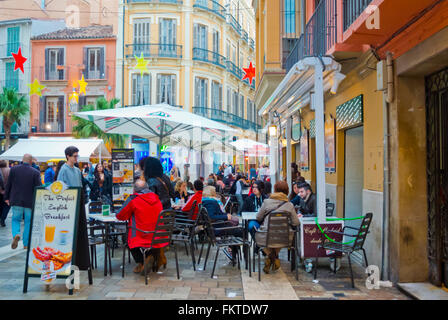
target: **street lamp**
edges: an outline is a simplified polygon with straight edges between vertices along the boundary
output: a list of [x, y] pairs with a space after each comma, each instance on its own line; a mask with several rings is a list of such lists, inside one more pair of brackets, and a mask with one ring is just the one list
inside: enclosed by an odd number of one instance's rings
[[272, 137], [276, 137], [277, 135], [277, 126], [274, 124], [273, 124], [269, 126], [269, 136]]

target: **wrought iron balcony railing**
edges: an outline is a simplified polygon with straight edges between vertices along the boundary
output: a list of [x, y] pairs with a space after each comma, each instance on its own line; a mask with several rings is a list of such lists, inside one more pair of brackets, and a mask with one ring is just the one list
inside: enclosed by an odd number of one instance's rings
[[368, 6], [372, 1], [373, 0], [343, 0], [343, 23], [344, 31], [346, 31], [356, 20]]
[[193, 7], [199, 8], [213, 13], [225, 20], [226, 10], [225, 8], [216, 1], [212, 0], [195, 0]]
[[193, 60], [197, 60], [214, 64], [224, 69], [226, 69], [226, 58], [218, 53], [204, 49], [200, 48], [193, 48]]
[[249, 37], [249, 47], [253, 50], [255, 50], [255, 43], [254, 39], [253, 39]]
[[242, 79], [243, 75], [243, 71], [239, 68], [232, 62], [228, 60], [226, 61], [227, 71], [229, 72], [239, 79], [240, 80]]
[[140, 57], [142, 53], [145, 58], [157, 58], [155, 57], [162, 58], [182, 58], [182, 45], [170, 44], [139, 44], [133, 43], [135, 44], [127, 44], [125, 47], [126, 51], [125, 51], [127, 59], [135, 56]]
[[241, 29], [241, 38], [249, 44], [249, 37], [248, 32], [243, 29]]
[[237, 34], [241, 36], [241, 26], [232, 14], [227, 14], [227, 23], [230, 24]]
[[64, 121], [60, 122], [59, 121], [57, 122], [40, 122], [39, 125], [39, 132], [46, 133], [63, 133], [65, 132], [64, 127]]
[[251, 121], [245, 119], [237, 115], [218, 109], [202, 107], [193, 107], [193, 113], [210, 119], [237, 127], [246, 130], [251, 130], [255, 131], [261, 129], [261, 126]]
[[305, 31], [296, 43], [286, 61], [286, 71], [289, 71], [295, 63], [307, 56], [324, 56], [328, 50], [336, 44], [337, 36], [337, 0], [322, 0], [316, 9], [313, 15], [306, 26]]

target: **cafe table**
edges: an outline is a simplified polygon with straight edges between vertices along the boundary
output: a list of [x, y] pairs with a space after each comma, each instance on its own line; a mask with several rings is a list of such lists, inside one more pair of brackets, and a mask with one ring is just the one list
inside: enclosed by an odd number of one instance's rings
[[[109, 246], [109, 242], [110, 228], [115, 225], [126, 225], [128, 221], [124, 221], [118, 220], [115, 216], [115, 215], [104, 216], [101, 214], [90, 214], [90, 213], [87, 215], [89, 219], [93, 220], [99, 224], [103, 225], [105, 228], [105, 243], [104, 266], [104, 276], [107, 276], [108, 268], [107, 264], [108, 258]], [[112, 275], [112, 268], [109, 268], [109, 274]]]
[[242, 212], [241, 215], [244, 228], [244, 231], [246, 235], [246, 239], [248, 239], [248, 235], [249, 231], [248, 228], [248, 224], [250, 220], [256, 220], [257, 212]]

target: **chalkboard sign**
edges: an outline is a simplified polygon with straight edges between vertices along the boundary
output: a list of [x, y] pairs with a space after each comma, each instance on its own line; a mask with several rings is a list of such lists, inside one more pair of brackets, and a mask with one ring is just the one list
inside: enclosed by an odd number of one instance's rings
[[133, 193], [134, 173], [134, 149], [112, 149], [112, 166], [113, 188], [113, 205], [114, 209], [120, 208], [125, 201], [129, 195]]
[[76, 250], [76, 237], [78, 226], [79, 207], [81, 192], [81, 188], [69, 188], [62, 181], [57, 181], [46, 187], [38, 187], [35, 189], [32, 213], [29, 242], [27, 254], [24, 285], [24, 292], [27, 291], [28, 277], [40, 277], [42, 281], [48, 284], [57, 278], [66, 278], [70, 276], [72, 263]]
[[[301, 252], [303, 258], [326, 257], [333, 257], [334, 255], [332, 252], [327, 252], [321, 248], [317, 248], [318, 245], [322, 244], [322, 234], [319, 228], [314, 221], [303, 221], [300, 226], [301, 246], [302, 250]], [[342, 232], [343, 225], [341, 222], [331, 223], [327, 222], [320, 225], [324, 232], [333, 231]], [[329, 233], [328, 232], [328, 236], [340, 243], [343, 241], [343, 236], [339, 234]], [[334, 256], [338, 257], [342, 256], [340, 252]]]

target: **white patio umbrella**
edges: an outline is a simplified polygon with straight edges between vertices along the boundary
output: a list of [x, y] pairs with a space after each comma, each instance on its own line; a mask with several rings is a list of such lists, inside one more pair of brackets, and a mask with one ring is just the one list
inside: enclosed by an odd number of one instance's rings
[[156, 105], [148, 105], [132, 107], [80, 112], [75, 113], [76, 116], [94, 122], [102, 130], [107, 133], [137, 135], [157, 142], [159, 146], [159, 158], [160, 156], [160, 148], [164, 141], [171, 136], [191, 130], [196, 127], [213, 129], [225, 131], [236, 131], [235, 129], [223, 124], [203, 117], [184, 110], [177, 107], [173, 107], [167, 104], [160, 104]]

